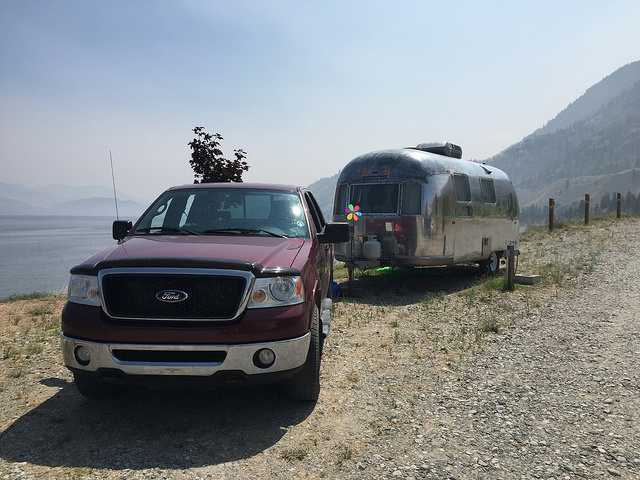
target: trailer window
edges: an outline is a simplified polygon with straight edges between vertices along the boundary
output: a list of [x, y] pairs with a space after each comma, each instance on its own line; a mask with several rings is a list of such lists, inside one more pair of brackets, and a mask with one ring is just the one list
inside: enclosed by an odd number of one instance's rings
[[337, 186], [335, 194], [334, 203], [333, 214], [337, 216], [344, 215], [346, 206], [347, 206], [346, 202], [347, 186], [346, 184], [341, 184]]
[[471, 205], [459, 205], [457, 206], [456, 207], [456, 217], [469, 217], [473, 216], [473, 210]]
[[398, 210], [398, 184], [369, 184], [367, 185], [353, 185], [351, 190], [350, 203], [360, 206], [360, 211], [364, 213], [380, 213], [397, 214]]
[[457, 202], [471, 202], [471, 194], [468, 176], [461, 174], [453, 174], [456, 196]]
[[403, 215], [420, 215], [421, 211], [421, 184], [417, 182], [407, 182], [403, 184], [402, 194], [401, 213]]
[[486, 203], [496, 203], [496, 198], [493, 180], [485, 178], [481, 178], [480, 183], [483, 200]]

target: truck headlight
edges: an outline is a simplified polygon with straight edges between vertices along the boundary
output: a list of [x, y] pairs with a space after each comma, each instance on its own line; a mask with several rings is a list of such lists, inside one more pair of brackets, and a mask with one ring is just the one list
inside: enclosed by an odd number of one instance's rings
[[100, 298], [98, 286], [98, 280], [97, 276], [85, 275], [71, 275], [68, 288], [68, 301], [75, 303], [94, 306], [100, 306]]
[[286, 277], [282, 277], [258, 278], [255, 281], [248, 304], [248, 308], [257, 308], [279, 306], [298, 304], [304, 302], [304, 288], [301, 276]]

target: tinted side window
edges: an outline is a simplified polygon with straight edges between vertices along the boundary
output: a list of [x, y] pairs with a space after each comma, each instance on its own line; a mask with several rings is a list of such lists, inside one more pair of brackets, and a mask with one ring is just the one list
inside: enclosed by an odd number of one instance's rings
[[463, 174], [453, 174], [456, 197], [458, 202], [471, 202], [471, 193], [468, 176]]
[[405, 182], [402, 186], [402, 192], [401, 215], [421, 215], [421, 199], [422, 185], [417, 182]]
[[486, 203], [496, 203], [496, 198], [493, 180], [485, 178], [481, 178], [480, 183], [483, 200]]
[[457, 217], [468, 217], [473, 216], [473, 210], [471, 206], [469, 205], [460, 205], [456, 206], [456, 212], [455, 212]]
[[347, 184], [341, 184], [337, 185], [334, 199], [333, 214], [337, 216], [344, 215], [346, 206]]
[[309, 208], [310, 214], [317, 234], [324, 230], [325, 220], [323, 215], [318, 205], [313, 196], [310, 192], [305, 192], [305, 198]]

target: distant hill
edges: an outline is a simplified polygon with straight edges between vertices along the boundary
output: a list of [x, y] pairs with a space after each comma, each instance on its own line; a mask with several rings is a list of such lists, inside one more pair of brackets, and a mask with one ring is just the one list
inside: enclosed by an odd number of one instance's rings
[[31, 215], [44, 214], [45, 209], [41, 207], [38, 207], [23, 201], [5, 197], [0, 195], [0, 214], [9, 215]]
[[327, 221], [331, 221], [332, 219], [333, 202], [335, 189], [339, 175], [338, 173], [330, 177], [323, 178], [315, 182], [308, 187], [312, 192], [318, 203]]
[[[106, 187], [92, 186], [75, 186], [55, 185], [33, 188], [18, 184], [0, 183], [0, 215], [71, 215], [94, 216], [115, 216], [116, 212], [113, 191]], [[118, 195], [118, 210], [120, 217], [134, 220], [145, 211], [146, 206], [126, 194]]]
[[[66, 212], [55, 214], [71, 215], [94, 216], [112, 216], [115, 218], [116, 212], [114, 198], [96, 197], [91, 197], [61, 203], [55, 206], [55, 212]], [[118, 214], [121, 219], [136, 220], [144, 211], [147, 207], [130, 200], [118, 200]]]
[[[524, 224], [530, 220], [541, 220], [528, 218], [529, 211], [539, 211], [544, 205], [548, 205], [548, 198], [554, 198], [559, 213], [575, 207], [589, 193], [593, 207], [606, 195], [616, 193], [640, 195], [640, 61], [621, 68], [591, 88], [581, 97], [571, 104], [543, 129], [534, 133], [497, 155], [486, 160], [488, 164], [493, 165], [506, 171], [512, 179], [519, 197]], [[572, 123], [566, 124], [571, 119]]]
[[563, 129], [592, 115], [596, 113], [624, 91], [630, 88], [640, 80], [640, 60], [622, 67], [598, 83], [591, 87], [579, 98], [562, 111], [542, 128], [534, 132], [532, 135], [542, 135], [554, 132], [558, 130]]
[[[540, 220], [547, 212], [548, 199], [553, 197], [556, 202], [556, 211], [561, 214], [577, 206], [586, 193], [590, 194], [593, 208], [603, 197], [616, 193], [640, 195], [640, 60], [624, 66], [594, 85], [543, 127], [500, 153], [483, 161], [507, 172], [513, 181], [520, 201], [523, 223]], [[326, 217], [330, 220], [334, 192], [338, 174], [324, 178], [310, 185]], [[534, 210], [538, 214], [535, 219], [531, 214]]]
[[[548, 198], [555, 198], [557, 212], [561, 214], [577, 206], [586, 193], [590, 194], [592, 207], [616, 192], [638, 196], [640, 201], [640, 60], [624, 66], [594, 85], [544, 126], [502, 152], [483, 161], [507, 172], [513, 181], [520, 201], [523, 223], [540, 220], [540, 215], [545, 215]], [[85, 187], [51, 186], [33, 189], [20, 185], [0, 183], [0, 214], [114, 215], [115, 211], [111, 189], [103, 187]], [[328, 220], [332, 219], [332, 203], [339, 172], [332, 176], [320, 179], [309, 186]], [[131, 197], [119, 194], [120, 217], [135, 218], [144, 211], [145, 206]], [[344, 158], [345, 164], [352, 159]]]

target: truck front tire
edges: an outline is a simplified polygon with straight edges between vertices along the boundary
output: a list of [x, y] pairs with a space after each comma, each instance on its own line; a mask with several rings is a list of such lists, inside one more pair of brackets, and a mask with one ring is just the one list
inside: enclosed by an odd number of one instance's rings
[[285, 385], [287, 395], [289, 399], [299, 401], [317, 401], [320, 390], [320, 378], [321, 346], [319, 312], [318, 307], [314, 305], [313, 318], [310, 332], [311, 336], [310, 345], [307, 357], [302, 369], [291, 378]]
[[113, 396], [117, 393], [118, 389], [116, 386], [108, 384], [98, 379], [95, 375], [76, 371], [74, 374], [74, 381], [76, 388], [83, 396], [91, 398], [104, 398]]

